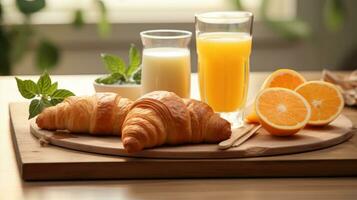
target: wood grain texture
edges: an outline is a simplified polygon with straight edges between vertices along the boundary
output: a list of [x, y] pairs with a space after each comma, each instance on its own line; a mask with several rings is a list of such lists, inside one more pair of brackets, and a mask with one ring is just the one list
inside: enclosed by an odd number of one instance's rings
[[[25, 101], [17, 91], [16, 83], [13, 76], [7, 77], [0, 77], [0, 123], [0, 199], [35, 200], [39, 199], [54, 200], [71, 199], [75, 198], [116, 200], [121, 199], [136, 199], [155, 200], [159, 199], [186, 200], [204, 199], [209, 200], [226, 199], [255, 200], [262, 199], [267, 200], [284, 199], [288, 200], [299, 199], [323, 199], [327, 200], [338, 199], [356, 200], [357, 194], [357, 177], [339, 177], [325, 178], [321, 177], [307, 178], [226, 178], [204, 179], [173, 179], [137, 180], [55, 181], [48, 182], [36, 181], [23, 181], [22, 177], [17, 165], [10, 129], [11, 125], [8, 111], [8, 102]], [[340, 162], [337, 167], [335, 165], [319, 167], [323, 169], [327, 167], [331, 171], [340, 169], [340, 174], [356, 174], [356, 167], [350, 165], [352, 161], [357, 159], [357, 137], [353, 136], [348, 142], [318, 151], [282, 156], [278, 156], [282, 161], [304, 158], [316, 162], [332, 159], [345, 162]], [[70, 76], [52, 76], [52, 80], [60, 82], [60, 88], [67, 88], [79, 95], [88, 95], [94, 92], [91, 82], [100, 75], [72, 75]], [[28, 140], [30, 147], [29, 151], [33, 151], [32, 157], [39, 162], [50, 159], [63, 149], [53, 146], [46, 147], [46, 153], [42, 152], [44, 148], [40, 148], [37, 142], [33, 144], [34, 138], [30, 136]], [[89, 161], [100, 158], [103, 162], [113, 162], [113, 158], [109, 156], [96, 156], [90, 153], [83, 155], [71, 150], [66, 150], [64, 157], [58, 158], [63, 162], [75, 162], [77, 157], [81, 160]], [[265, 72], [255, 72], [250, 75], [249, 96], [250, 101], [255, 93], [269, 73]], [[357, 123], [357, 108], [345, 107], [344, 114], [349, 117], [356, 127]], [[302, 73], [309, 80], [314, 80], [321, 78], [321, 72], [309, 72]], [[197, 74], [192, 74], [192, 96], [197, 98]], [[23, 76], [19, 78], [37, 80], [37, 76]], [[300, 165], [308, 174], [309, 167]], [[264, 168], [264, 163], [258, 163], [260, 167]], [[258, 160], [258, 158], [241, 160]], [[166, 167], [160, 169], [166, 172]], [[48, 168], [46, 170], [54, 170]]]
[[[276, 176], [280, 177], [291, 176], [321, 176], [354, 175], [354, 169], [338, 169], [343, 163], [348, 162], [350, 167], [357, 167], [357, 159], [348, 160], [332, 157], [326, 160], [306, 159], [303, 154], [293, 159], [284, 160], [282, 156], [270, 157], [263, 157], [251, 159], [223, 159], [224, 157], [249, 156], [279, 154], [283, 151], [305, 151], [317, 148], [321, 148], [339, 143], [351, 137], [353, 133], [348, 131], [353, 124], [342, 115], [332, 126], [326, 127], [324, 131], [310, 130], [305, 130], [293, 140], [286, 138], [273, 138], [265, 132], [261, 133], [249, 143], [243, 145], [235, 150], [234, 149], [223, 151], [217, 150], [217, 145], [197, 145], [159, 148], [144, 151], [136, 156], [161, 156], [181, 158], [189, 157], [196, 158], [199, 154], [204, 154], [206, 159], [165, 159], [137, 158], [99, 155], [64, 149], [55, 153], [51, 153], [52, 146], [46, 147], [41, 147], [37, 140], [30, 133], [30, 121], [26, 120], [27, 104], [21, 103], [11, 103], [10, 108], [11, 118], [14, 130], [13, 135], [21, 168], [22, 175], [25, 180], [99, 179], [128, 178], [165, 178], [210, 177], [271, 177]], [[46, 131], [41, 131], [49, 136], [47, 140], [55, 141], [57, 145], [65, 145], [80, 146], [82, 151], [93, 151], [93, 142], [97, 145], [94, 150], [107, 154], [123, 153], [119, 138], [108, 137], [102, 138], [80, 135], [65, 134]], [[71, 157], [66, 153], [75, 153]], [[330, 167], [321, 169], [325, 165]], [[356, 152], [350, 152], [353, 156]], [[211, 159], [220, 157], [222, 159]], [[295, 145], [295, 149], [290, 147]], [[305, 144], [301, 145], [302, 140]]]
[[[35, 119], [30, 120], [30, 129], [32, 134], [40, 140], [48, 142], [50, 144], [66, 148], [87, 152], [128, 157], [151, 158], [191, 158], [189, 159], [215, 158], [219, 159], [224, 158], [235, 158], [250, 157], [267, 156], [287, 154], [304, 152], [329, 147], [344, 142], [353, 136], [351, 131], [352, 123], [346, 116], [340, 115], [336, 120], [329, 125], [323, 128], [308, 128], [301, 130], [298, 134], [291, 137], [275, 137], [270, 135], [267, 131], [262, 128], [249, 140], [238, 147], [233, 147], [226, 150], [220, 150], [217, 144], [203, 144], [172, 146], [166, 146], [149, 149], [133, 154], [128, 154], [125, 149], [119, 137], [113, 136], [101, 137], [84, 134], [77, 134], [61, 131], [53, 131], [41, 130], [36, 124]], [[24, 116], [17, 113], [23, 113], [19, 109], [28, 109], [26, 104], [22, 103], [10, 103], [11, 118], [14, 125], [19, 124], [28, 123]], [[238, 130], [239, 129], [233, 129], [233, 136]], [[26, 133], [29, 129], [25, 129], [20, 132]]]

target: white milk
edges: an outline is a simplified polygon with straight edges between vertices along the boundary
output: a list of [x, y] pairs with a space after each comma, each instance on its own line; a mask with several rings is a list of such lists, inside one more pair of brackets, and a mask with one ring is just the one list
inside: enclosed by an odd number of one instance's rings
[[170, 91], [175, 93], [179, 96], [187, 99], [190, 95], [190, 75], [191, 71], [190, 62], [190, 50], [183, 48], [149, 48], [143, 50], [142, 71], [142, 86], [143, 94], [153, 91], [159, 90], [163, 90]]

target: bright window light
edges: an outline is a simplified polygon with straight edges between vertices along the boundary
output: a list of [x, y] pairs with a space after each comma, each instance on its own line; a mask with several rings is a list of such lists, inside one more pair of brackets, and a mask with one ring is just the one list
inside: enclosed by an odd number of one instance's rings
[[[195, 13], [211, 11], [235, 10], [235, 0], [103, 0], [108, 10], [108, 18], [113, 23], [157, 23], [193, 22]], [[76, 9], [82, 9], [84, 12], [84, 18], [87, 23], [93, 23], [97, 21], [98, 15], [97, 0], [46, 0], [46, 7], [41, 12], [34, 14], [31, 21], [35, 24], [63, 24], [70, 23], [73, 18], [73, 14]], [[281, 20], [288, 20], [296, 17], [296, 0], [269, 0], [268, 15], [269, 17]], [[22, 17], [20, 13], [16, 10], [15, 0], [1, 0], [5, 11], [5, 22], [9, 24], [17, 23], [21, 23]], [[243, 7], [247, 10], [252, 11], [255, 15], [257, 20], [259, 20], [259, 12], [262, 0], [241, 0]]]

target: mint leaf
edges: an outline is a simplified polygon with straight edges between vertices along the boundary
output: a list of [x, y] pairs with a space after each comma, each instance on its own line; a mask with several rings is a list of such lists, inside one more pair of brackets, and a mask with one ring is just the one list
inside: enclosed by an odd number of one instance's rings
[[52, 95], [58, 88], [58, 83], [56, 82], [52, 84], [49, 89], [47, 93], [49, 94], [47, 95]]
[[136, 45], [132, 44], [131, 45], [129, 52], [129, 67], [127, 69], [126, 73], [127, 77], [131, 77], [139, 68], [141, 63], [141, 58], [140, 54], [138, 50], [135, 46]]
[[50, 102], [51, 106], [54, 106], [62, 102], [64, 99], [51, 99]]
[[31, 80], [22, 80], [16, 77], [15, 78], [17, 83], [18, 89], [20, 93], [23, 97], [27, 99], [31, 99], [35, 97], [38, 93], [37, 91], [37, 87], [36, 83]]
[[117, 73], [114, 73], [103, 77], [97, 78], [96, 81], [97, 83], [108, 84], [114, 84], [119, 82], [119, 81], [124, 79], [124, 78], [121, 74]]
[[101, 54], [102, 59], [108, 71], [112, 73], [118, 73], [122, 75], [123, 76], [125, 76], [126, 69], [126, 65], [124, 61], [120, 58], [114, 55], [106, 54]]
[[74, 96], [74, 92], [73, 94], [71, 91], [64, 89], [57, 89], [51, 96], [51, 100], [54, 99], [62, 99], [62, 100], [70, 96]]
[[35, 99], [31, 101], [29, 108], [29, 118], [27, 119], [30, 119], [36, 116], [40, 113], [41, 113], [44, 108], [46, 107], [44, 103], [40, 100], [39, 99]]
[[40, 94], [48, 94], [50, 92], [51, 84], [51, 80], [48, 73], [46, 72], [44, 72], [40, 77], [37, 83], [37, 86]]
[[140, 53], [133, 43], [131, 46], [129, 50], [129, 64], [127, 67], [124, 61], [120, 58], [114, 55], [106, 54], [101, 54], [102, 59], [105, 64], [106, 67], [111, 74], [98, 78], [95, 80], [97, 83], [108, 84], [125, 84], [125, 83], [129, 84], [136, 83], [140, 83], [141, 81], [141, 71], [141, 57]]
[[58, 104], [59, 103], [60, 103], [66, 98], [70, 96], [74, 96], [74, 95], [71, 91], [63, 89], [59, 89], [55, 91], [51, 96], [51, 100], [48, 102], [52, 105], [50, 106], [54, 106]]
[[141, 82], [141, 74], [142, 70], [141, 69], [137, 71], [133, 76], [133, 80], [134, 80], [136, 84], [140, 84]]
[[42, 112], [45, 108], [52, 106], [51, 103], [51, 102], [44, 98], [40, 98], [42, 99], [33, 99], [30, 104], [29, 109], [29, 118], [27, 119], [30, 119], [36, 116]]
[[[44, 108], [48, 107], [53, 106], [63, 101], [66, 97], [75, 95], [71, 92], [64, 89], [58, 89], [58, 82], [51, 84], [51, 80], [48, 73], [44, 72], [40, 77], [36, 84], [33, 80], [22, 80], [16, 77], [15, 78], [17, 83], [18, 89], [22, 96], [28, 99], [32, 99], [29, 107], [29, 119], [30, 119], [41, 113]], [[41, 99], [33, 99], [36, 96]]]
[[40, 102], [41, 101], [43, 102], [41, 103], [45, 106], [43, 107], [49, 107], [53, 106], [51, 102], [46, 98], [41, 98]]

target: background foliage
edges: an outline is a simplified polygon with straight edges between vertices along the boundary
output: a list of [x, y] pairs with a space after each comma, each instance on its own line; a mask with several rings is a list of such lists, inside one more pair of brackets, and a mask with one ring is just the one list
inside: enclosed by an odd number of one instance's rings
[[[309, 37], [313, 34], [311, 30], [312, 30], [310, 26], [307, 22], [302, 20], [298, 18], [291, 20], [286, 20], [282, 21], [274, 20], [270, 19], [267, 15], [268, 8], [270, 4], [271, 0], [262, 0], [262, 4], [259, 12], [261, 19], [265, 25], [271, 28], [272, 30], [286, 39], [290, 40], [294, 40], [305, 39]], [[323, 13], [323, 18], [324, 24], [329, 31], [335, 32], [340, 30], [343, 26], [346, 16], [346, 8], [343, 0], [324, 0]], [[236, 8], [239, 10], [245, 10], [244, 5], [240, 0], [234, 0], [236, 4]]]
[[[35, 60], [37, 68], [41, 71], [55, 67], [59, 61], [61, 56], [60, 49], [57, 44], [45, 36], [35, 30], [31, 24], [31, 19], [32, 15], [42, 10], [46, 5], [46, 0], [16, 0], [16, 7], [23, 17], [22, 23], [17, 25], [5, 25], [3, 19], [4, 12], [3, 11], [3, 7], [0, 0], [0, 75], [10, 75], [12, 71], [12, 67], [22, 59], [29, 50], [29, 45], [30, 43], [35, 45]], [[111, 28], [107, 18], [107, 10], [102, 0], [95, 0], [99, 13], [100, 13], [97, 26], [98, 26], [98, 33], [100, 37], [107, 37], [110, 33]], [[73, 20], [72, 24], [74, 28], [79, 29], [85, 24], [83, 15], [84, 13], [82, 9], [73, 10]]]
[[[36, 67], [41, 71], [45, 69], [50, 69], [56, 66], [61, 58], [61, 51], [57, 44], [36, 30], [31, 24], [32, 15], [40, 11], [46, 7], [46, 0], [15, 0], [18, 11], [22, 14], [23, 18], [22, 23], [17, 25], [5, 25], [3, 19], [3, 7], [0, 0], [0, 75], [7, 75], [11, 74], [13, 68], [24, 56], [29, 50], [30, 43], [35, 49], [35, 57]], [[262, 4], [259, 13], [264, 24], [279, 35], [288, 40], [299, 40], [308, 38], [313, 34], [312, 29], [308, 23], [298, 18], [286, 21], [281, 21], [270, 19], [267, 15], [267, 11], [270, 4], [271, 0], [262, 0]], [[342, 29], [346, 16], [346, 8], [344, 0], [324, 0], [323, 15], [323, 21], [327, 30], [335, 32]], [[103, 1], [99, 0], [91, 0], [95, 1], [99, 13], [97, 23], [98, 34], [101, 38], [108, 37], [111, 31], [111, 26], [107, 17], [107, 9]], [[81, 29], [85, 23], [85, 10], [77, 9], [73, 11], [73, 19], [72, 24], [75, 29]], [[246, 10], [240, 0], [234, 0], [237, 10]]]

